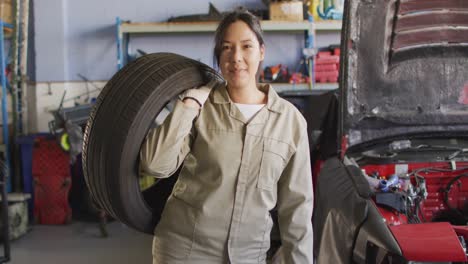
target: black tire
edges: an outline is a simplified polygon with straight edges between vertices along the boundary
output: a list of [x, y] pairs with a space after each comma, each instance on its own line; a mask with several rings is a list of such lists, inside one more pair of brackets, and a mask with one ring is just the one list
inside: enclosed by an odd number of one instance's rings
[[138, 182], [138, 167], [140, 147], [154, 119], [169, 101], [184, 90], [204, 84], [213, 78], [222, 81], [222, 77], [213, 69], [202, 63], [173, 53], [155, 53], [141, 57], [126, 66], [112, 77], [100, 94], [89, 118], [84, 135], [83, 156], [83, 168], [85, 179], [93, 198], [108, 214], [135, 229], [144, 233], [153, 234], [154, 229], [158, 222], [167, 197], [170, 193], [174, 179], [169, 180], [167, 184], [159, 182], [143, 194], [140, 190]]

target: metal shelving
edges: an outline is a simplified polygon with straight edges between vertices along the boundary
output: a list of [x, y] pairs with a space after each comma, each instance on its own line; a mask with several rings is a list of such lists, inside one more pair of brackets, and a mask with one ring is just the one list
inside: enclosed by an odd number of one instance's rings
[[3, 139], [4, 143], [2, 147], [4, 154], [5, 161], [0, 160], [0, 172], [1, 200], [2, 198], [1, 207], [2, 214], [1, 221], [3, 226], [1, 230], [3, 243], [4, 243], [4, 256], [0, 256], [0, 263], [7, 263], [10, 259], [10, 245], [8, 211], [7, 192], [11, 191], [11, 161], [9, 135], [8, 112], [8, 96], [7, 87], [6, 64], [5, 41], [5, 35], [4, 33], [14, 29], [14, 25], [5, 22], [0, 18], [0, 80], [2, 96], [1, 100]]
[[341, 20], [335, 21], [332, 20], [328, 21], [323, 21], [315, 22], [315, 30], [318, 31], [341, 31], [342, 26], [342, 22]]
[[310, 91], [314, 93], [322, 93], [334, 90], [338, 88], [338, 83], [316, 83], [311, 86], [310, 84], [304, 83], [300, 84], [278, 83], [271, 83], [272, 87], [279, 93], [300, 93], [306, 91]]
[[[149, 23], [140, 23], [124, 22], [117, 16], [116, 21], [117, 47], [117, 67], [119, 71], [126, 62], [128, 55], [128, 36], [131, 34], [138, 34], [149, 33], [153, 34], [186, 33], [206, 33], [213, 32], [217, 29], [218, 22], [171, 22]], [[316, 31], [341, 31], [342, 21], [329, 21], [311, 22], [306, 20], [302, 21], [275, 21], [265, 20], [261, 22], [262, 29], [266, 32], [304, 32], [306, 36], [313, 36]], [[338, 84], [276, 84], [273, 86], [278, 92], [303, 90], [326, 91], [332, 90], [337, 88]]]
[[[2, 114], [2, 133], [4, 142], [2, 146], [4, 152], [7, 175], [7, 180], [6, 184], [8, 193], [12, 190], [12, 179], [18, 180], [14, 182], [19, 183], [19, 173], [14, 173], [12, 163], [12, 156], [18, 154], [10, 140], [11, 138], [15, 138], [23, 132], [23, 120], [26, 79], [27, 41], [27, 19], [29, 16], [29, 0], [15, 0], [13, 8], [13, 24], [6, 23], [0, 19], [0, 82], [2, 94], [1, 100]], [[9, 126], [8, 95], [11, 94], [12, 116], [12, 135], [10, 135]], [[6, 73], [7, 64], [11, 65], [11, 80], [9, 83]], [[4, 44], [8, 38], [9, 45]], [[5, 48], [9, 49], [8, 53]], [[11, 92], [7, 87], [11, 88]], [[19, 186], [17, 183], [15, 188]]]
[[5, 41], [5, 37], [4, 33], [7, 29], [12, 31], [14, 27], [12, 24], [6, 23], [0, 19], [0, 81], [2, 96], [1, 100], [2, 118], [2, 128], [3, 138], [5, 149], [5, 154], [6, 174], [7, 172], [6, 181], [7, 179], [6, 186], [8, 193], [11, 189], [11, 159], [10, 150], [11, 148], [9, 140], [10, 136], [9, 134], [8, 113], [8, 104], [7, 77], [5, 73], [6, 71], [6, 62]]
[[[137, 23], [123, 22], [117, 17], [117, 24], [120, 24], [120, 34], [131, 33], [187, 33], [192, 32], [196, 33], [209, 32], [214, 32], [217, 26], [217, 22], [173, 22], [151, 23]], [[289, 32], [298, 31], [306, 31], [311, 30], [312, 23], [306, 21], [291, 22], [287, 21], [261, 21], [261, 26], [264, 31], [273, 32], [277, 31], [278, 32], [285, 31]], [[319, 22], [315, 23], [315, 29], [320, 31], [341, 30], [341, 21], [328, 21], [326, 22]]]

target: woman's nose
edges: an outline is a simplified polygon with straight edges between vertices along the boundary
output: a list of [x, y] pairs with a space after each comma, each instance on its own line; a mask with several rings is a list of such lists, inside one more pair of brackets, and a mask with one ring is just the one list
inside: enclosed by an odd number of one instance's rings
[[241, 50], [237, 47], [233, 49], [232, 56], [232, 61], [236, 62], [240, 62], [242, 58]]

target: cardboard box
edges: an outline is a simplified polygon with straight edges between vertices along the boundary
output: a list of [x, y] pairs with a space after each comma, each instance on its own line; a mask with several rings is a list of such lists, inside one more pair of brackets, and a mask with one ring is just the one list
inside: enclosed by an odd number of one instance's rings
[[7, 23], [12, 24], [13, 22], [13, 10], [12, 1], [10, 0], [0, 0], [0, 19], [2, 19], [4, 23]]
[[289, 1], [285, 2], [271, 2], [269, 8], [270, 20], [287, 21], [303, 21], [304, 19], [303, 9], [303, 5], [302, 1]]

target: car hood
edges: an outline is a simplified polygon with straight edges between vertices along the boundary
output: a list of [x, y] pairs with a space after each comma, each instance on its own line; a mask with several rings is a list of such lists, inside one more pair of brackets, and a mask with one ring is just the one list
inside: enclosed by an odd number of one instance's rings
[[429, 0], [425, 1], [413, 0], [357, 0], [347, 2], [345, 6], [342, 34], [342, 47], [340, 77], [340, 135], [347, 137], [349, 146], [381, 138], [411, 133], [450, 131], [468, 131], [468, 1], [456, 0]]

